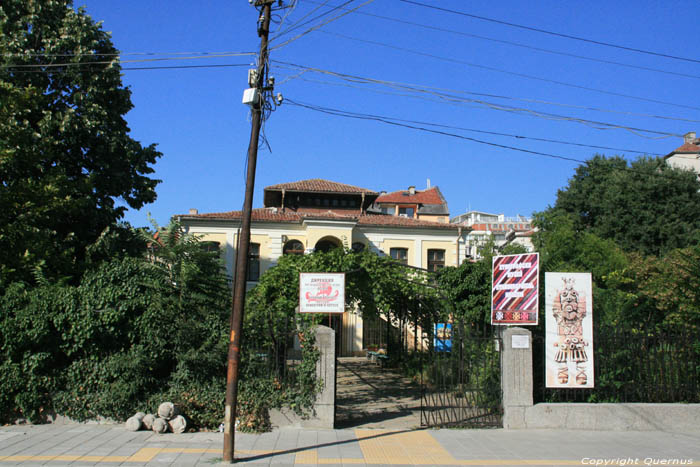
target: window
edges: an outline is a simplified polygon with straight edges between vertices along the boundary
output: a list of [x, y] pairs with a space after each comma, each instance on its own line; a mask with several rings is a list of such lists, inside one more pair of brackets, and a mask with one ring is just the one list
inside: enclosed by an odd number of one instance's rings
[[364, 243], [360, 242], [354, 242], [352, 245], [352, 250], [355, 252], [359, 252], [363, 251], [365, 247]]
[[260, 245], [256, 243], [250, 243], [249, 248], [247, 276], [247, 281], [258, 281], [260, 274]]
[[286, 255], [292, 254], [293, 255], [304, 255], [304, 246], [300, 241], [296, 240], [291, 240], [286, 242], [283, 248], [283, 254]]
[[209, 253], [216, 253], [218, 254], [220, 250], [220, 244], [219, 242], [211, 241], [203, 241], [201, 242], [200, 243], [200, 247], [202, 251]]
[[408, 249], [406, 248], [390, 248], [390, 254], [391, 258], [403, 264], [408, 264], [407, 258], [408, 254]]
[[445, 250], [437, 249], [428, 249], [428, 271], [436, 271], [445, 267]]
[[399, 216], [414, 218], [414, 208], [412, 207], [399, 207]]

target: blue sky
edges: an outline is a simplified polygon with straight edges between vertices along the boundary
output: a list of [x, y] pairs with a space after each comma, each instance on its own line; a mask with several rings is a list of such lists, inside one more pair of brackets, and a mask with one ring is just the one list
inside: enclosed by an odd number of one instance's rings
[[[409, 187], [425, 188], [428, 180], [441, 188], [453, 217], [470, 209], [499, 213], [529, 215], [554, 203], [557, 190], [565, 186], [579, 163], [480, 143], [470, 139], [584, 161], [596, 153], [638, 158], [636, 151], [664, 155], [682, 144], [681, 134], [700, 129], [700, 59], [697, 27], [700, 5], [696, 0], [657, 2], [620, 1], [560, 2], [421, 0], [417, 2], [455, 11], [447, 12], [398, 0], [376, 0], [284, 45], [284, 41], [348, 10], [338, 9], [316, 20], [333, 5], [353, 10], [367, 0], [299, 0], [283, 21], [281, 32], [300, 21], [313, 21], [272, 41], [271, 72], [286, 102], [271, 114], [264, 127], [272, 152], [261, 146], [258, 161], [254, 207], [261, 206], [264, 186], [310, 178], [322, 178], [387, 192]], [[155, 178], [161, 179], [156, 202], [138, 211], [129, 210], [125, 219], [135, 226], [146, 226], [148, 211], [160, 225], [194, 207], [201, 213], [240, 209], [243, 204], [246, 155], [250, 132], [249, 110], [240, 102], [255, 56], [229, 53], [258, 52], [257, 11], [244, 0], [179, 1], [91, 0], [78, 3], [109, 32], [122, 54], [123, 67], [241, 65], [212, 68], [124, 70], [123, 83], [131, 88], [134, 107], [126, 116], [133, 137], [145, 145], [156, 143], [163, 156], [155, 166]], [[461, 136], [448, 136], [368, 120], [339, 117], [297, 106], [290, 102], [418, 122], [408, 124]], [[479, 19], [460, 13], [687, 59], [681, 60], [615, 48]], [[337, 74], [368, 78], [375, 82], [341, 79]], [[150, 62], [127, 62], [155, 58], [178, 59]], [[207, 57], [201, 53], [225, 53], [231, 56]], [[620, 150], [598, 149], [579, 145], [604, 146]], [[563, 141], [571, 144], [540, 141], [533, 138]], [[310, 72], [289, 64], [320, 70]], [[286, 12], [279, 10], [275, 22]]]

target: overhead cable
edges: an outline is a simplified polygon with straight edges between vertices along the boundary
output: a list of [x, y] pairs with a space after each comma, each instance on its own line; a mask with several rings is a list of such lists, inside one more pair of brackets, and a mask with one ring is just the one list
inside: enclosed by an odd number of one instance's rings
[[[304, 66], [272, 59], [272, 63], [277, 63], [333, 76], [356, 83], [372, 83], [405, 90], [432, 95], [449, 101], [460, 100], [466, 102], [471, 102], [487, 106], [493, 109], [516, 113], [523, 113], [551, 120], [573, 121], [599, 129], [619, 129], [626, 130], [645, 138], [655, 138], [678, 137], [683, 136], [678, 134], [611, 123], [560, 115], [544, 112], [540, 112], [525, 108], [518, 108], [476, 99], [470, 99], [459, 96], [450, 95], [430, 87], [420, 87], [403, 83], [394, 82], [362, 77]], [[647, 136], [641, 133], [655, 134], [660, 136], [653, 137]]]
[[695, 110], [700, 110], [700, 107], [692, 106], [625, 94], [580, 85], [511, 71], [501, 69], [460, 60], [453, 58], [440, 56], [424, 52], [422, 52], [377, 41], [362, 39], [342, 34], [324, 31], [325, 33], [351, 40], [379, 46], [445, 61], [464, 65], [495, 72], [564, 86], [598, 93], [642, 101]]
[[334, 17], [330, 18], [319, 24], [310, 28], [303, 32], [275, 46], [270, 48], [270, 51], [278, 49], [285, 46], [292, 42], [297, 40], [302, 37], [318, 29], [359, 9], [366, 5], [371, 3], [375, 0], [366, 0], [365, 2], [352, 9], [349, 10]]
[[[549, 105], [588, 111], [619, 114], [623, 115], [685, 122], [700, 123], [700, 120], [688, 119], [684, 118], [642, 113], [618, 110], [561, 103], [536, 99], [473, 92], [461, 90], [444, 90], [449, 92], [488, 97], [492, 98], [532, 103], [536, 104]], [[289, 81], [296, 80], [325, 85], [334, 86], [341, 86], [379, 94], [392, 95], [425, 100], [433, 102], [445, 103], [445, 99], [436, 99], [405, 92], [397, 92], [370, 88], [345, 82], [335, 82], [311, 79], [302, 76], [311, 70], [302, 70], [297, 73], [288, 76], [280, 81], [278, 85], [282, 85]], [[466, 99], [466, 103], [472, 103], [480, 105], [482, 102], [472, 102]], [[462, 102], [447, 102], [456, 105], [462, 104]], [[508, 112], [517, 108], [509, 107]], [[290, 67], [280, 66], [282, 68], [293, 69]]]
[[[567, 52], [548, 49], [529, 45], [517, 42], [474, 34], [462, 31], [434, 26], [371, 13], [364, 11], [356, 11], [353, 13], [357, 14], [421, 28], [473, 38], [541, 52], [606, 64], [670, 75], [695, 79], [700, 79], [700, 75], [696, 75], [637, 65], [575, 54]], [[325, 5], [328, 0], [322, 4], [311, 0], [304, 0], [308, 3], [320, 5]]]
[[[588, 161], [571, 157], [531, 150], [477, 139], [453, 133], [407, 124], [400, 121], [393, 121], [388, 117], [357, 113], [299, 102], [286, 97], [285, 102], [291, 105], [322, 113], [349, 118], [372, 121], [376, 121], [382, 123], [455, 138], [471, 141], [480, 144], [498, 148], [511, 150], [528, 154], [535, 156], [540, 156], [584, 164]], [[654, 171], [650, 172], [637, 169], [633, 167], [626, 166], [622, 168], [611, 167], [611, 170], [622, 170], [639, 173], [644, 176], [656, 176], [674, 179], [674, 174]]]
[[45, 68], [62, 67], [72, 67], [88, 65], [105, 65], [129, 63], [140, 63], [164, 61], [195, 60], [217, 58], [252, 55], [248, 53], [233, 53], [231, 54], [223, 54], [200, 56], [170, 57], [153, 58], [129, 60], [124, 60], [114, 59], [106, 61], [76, 62], [47, 63], [45, 64], [18, 64], [0, 65], [0, 69], [6, 69], [10, 68], [15, 69]]
[[[244, 64], [223, 64], [201, 65], [182, 65], [164, 66], [142, 67], [122, 67], [118, 70], [123, 71], [148, 70], [180, 69], [219, 68], [242, 67], [250, 67], [249, 62]], [[28, 70], [9, 70], [10, 73], [36, 73], [55, 74], [66, 73], [67, 70], [54, 69], [50, 70], [44, 70], [32, 69]], [[96, 71], [106, 71], [106, 67]], [[87, 63], [83, 65], [91, 65]]]
[[657, 52], [631, 47], [585, 38], [570, 35], [527, 26], [496, 19], [480, 16], [460, 11], [435, 6], [411, 0], [398, 0], [402, 2], [427, 8], [446, 12], [485, 21], [505, 25], [511, 27], [523, 29], [550, 35], [599, 45], [629, 51], [671, 59], [696, 63], [700, 63], [698, 59], [684, 57]]
[[[645, 155], [661, 156], [664, 154], [652, 153], [646, 151], [604, 146], [586, 144], [560, 140], [543, 138], [498, 132], [441, 124], [430, 122], [419, 121], [394, 117], [368, 114], [363, 114], [347, 111], [342, 111], [335, 109], [331, 109], [337, 112], [342, 113], [342, 115], [375, 118], [379, 119], [418, 125], [424, 125], [437, 128], [465, 131], [483, 134], [508, 137], [523, 140], [528, 140], [581, 147], [610, 150]], [[305, 105], [311, 106], [310, 103]]]

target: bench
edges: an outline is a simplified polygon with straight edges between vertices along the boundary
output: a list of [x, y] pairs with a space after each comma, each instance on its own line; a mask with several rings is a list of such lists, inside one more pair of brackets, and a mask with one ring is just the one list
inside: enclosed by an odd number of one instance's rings
[[382, 369], [388, 362], [389, 358], [387, 355], [378, 353], [379, 352], [371, 351], [367, 351], [367, 357], [371, 362], [375, 363], [381, 367]]

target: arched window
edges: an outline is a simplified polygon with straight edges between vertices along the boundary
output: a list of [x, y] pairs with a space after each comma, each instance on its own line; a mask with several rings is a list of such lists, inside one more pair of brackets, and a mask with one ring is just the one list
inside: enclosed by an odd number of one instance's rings
[[341, 245], [340, 241], [334, 237], [324, 237], [317, 242], [315, 246], [316, 251], [328, 252], [332, 249], [340, 247]]
[[300, 241], [296, 240], [290, 240], [286, 242], [283, 248], [283, 254], [286, 255], [304, 255], [304, 246]]

